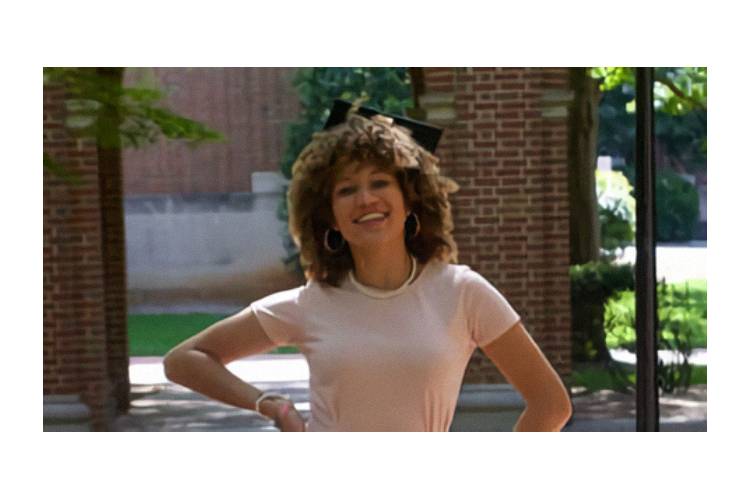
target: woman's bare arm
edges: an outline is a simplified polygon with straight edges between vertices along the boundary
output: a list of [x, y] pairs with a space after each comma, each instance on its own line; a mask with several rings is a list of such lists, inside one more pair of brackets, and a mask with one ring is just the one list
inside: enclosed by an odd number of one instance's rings
[[526, 401], [526, 408], [514, 427], [514, 431], [560, 431], [568, 421], [572, 413], [572, 405], [566, 389], [561, 379], [524, 327], [519, 321], [513, 328], [482, 349], [503, 375], [520, 393]]
[[[236, 407], [255, 410], [255, 400], [263, 393], [232, 373], [224, 366], [237, 359], [273, 349], [275, 345], [264, 332], [256, 316], [248, 308], [216, 323], [172, 349], [164, 359], [165, 374], [169, 380], [209, 397]], [[270, 400], [263, 402], [260, 412], [274, 419], [280, 404]]]

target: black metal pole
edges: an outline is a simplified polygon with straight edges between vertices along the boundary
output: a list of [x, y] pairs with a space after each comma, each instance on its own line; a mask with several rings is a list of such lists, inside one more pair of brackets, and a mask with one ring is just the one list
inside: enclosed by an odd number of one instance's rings
[[635, 297], [637, 365], [636, 369], [637, 391], [636, 400], [637, 422], [637, 431], [659, 431], [659, 400], [657, 380], [657, 313], [655, 255], [655, 179], [653, 139], [654, 133], [653, 108], [653, 68], [636, 68], [636, 250]]

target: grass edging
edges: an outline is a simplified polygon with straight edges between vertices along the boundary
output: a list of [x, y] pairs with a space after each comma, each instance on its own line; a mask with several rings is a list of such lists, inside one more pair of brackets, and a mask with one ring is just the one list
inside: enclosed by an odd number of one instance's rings
[[[224, 314], [206, 313], [166, 314], [129, 314], [127, 325], [129, 341], [129, 356], [164, 356], [170, 349], [215, 323], [229, 316]], [[291, 346], [284, 346], [269, 352], [274, 354], [299, 353], [298, 348]]]

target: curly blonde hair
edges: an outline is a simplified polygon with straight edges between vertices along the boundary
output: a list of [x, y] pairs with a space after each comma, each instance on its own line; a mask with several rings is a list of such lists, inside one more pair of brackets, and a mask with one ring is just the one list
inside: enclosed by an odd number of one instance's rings
[[332, 208], [332, 190], [338, 173], [351, 164], [371, 164], [397, 178], [407, 206], [419, 217], [420, 229], [416, 236], [406, 240], [407, 250], [422, 263], [435, 259], [457, 263], [457, 249], [452, 234], [453, 224], [448, 194], [458, 190], [458, 185], [452, 180], [440, 174], [436, 157], [415, 142], [408, 129], [394, 124], [392, 119], [381, 115], [366, 118], [356, 113], [355, 106], [344, 123], [314, 134], [312, 140], [302, 151], [292, 167], [292, 178], [287, 197], [289, 217], [289, 232], [300, 251], [300, 262], [307, 278], [337, 287], [348, 271], [355, 267], [348, 243], [340, 252], [331, 253], [324, 246], [325, 231], [332, 227], [334, 219]]

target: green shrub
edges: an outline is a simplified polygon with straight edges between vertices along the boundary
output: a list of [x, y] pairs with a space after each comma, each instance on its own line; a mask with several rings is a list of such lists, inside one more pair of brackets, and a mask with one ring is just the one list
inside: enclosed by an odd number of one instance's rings
[[633, 265], [618, 265], [608, 262], [598, 261], [570, 267], [571, 289], [572, 323], [572, 353], [574, 361], [609, 361], [609, 354], [606, 345], [604, 326], [604, 306], [608, 299], [620, 290], [633, 289], [634, 285]]
[[[704, 282], [691, 281], [679, 284], [670, 284], [658, 283], [657, 290], [659, 317], [659, 322], [665, 333], [665, 340], [674, 340], [672, 329], [678, 329], [678, 335], [690, 335], [693, 347], [707, 348], [707, 290]], [[635, 302], [634, 291], [627, 290], [619, 292], [608, 300], [605, 307], [606, 340], [608, 348], [625, 348], [634, 353], [636, 340], [635, 329]], [[691, 330], [680, 334], [680, 328], [685, 331], [687, 327]]]
[[603, 261], [598, 261], [571, 266], [570, 273], [572, 294], [575, 301], [582, 302], [604, 302], [618, 291], [634, 288], [634, 269], [632, 264], [616, 264]]
[[699, 199], [697, 189], [686, 180], [671, 170], [659, 170], [656, 174], [655, 194], [656, 198], [656, 221], [657, 241], [663, 242], [670, 241], [686, 241], [692, 239], [699, 214]]
[[633, 245], [635, 230], [635, 199], [631, 194], [633, 188], [624, 174], [617, 171], [606, 171], [596, 170], [598, 211], [601, 229], [601, 247], [606, 251], [611, 251]]
[[[658, 366], [659, 383], [664, 392], [671, 392], [679, 388], [686, 388], [690, 382], [692, 368], [688, 360], [693, 347], [707, 347], [707, 293], [705, 287], [697, 286], [691, 288], [689, 284], [670, 284], [660, 283], [657, 287], [658, 313], [657, 349], [675, 352], [680, 360], [676, 363], [670, 364], [659, 361]], [[635, 299], [633, 291], [627, 290], [618, 293], [609, 300], [605, 307], [604, 318], [607, 348], [623, 347], [634, 353], [636, 346], [635, 323]]]

